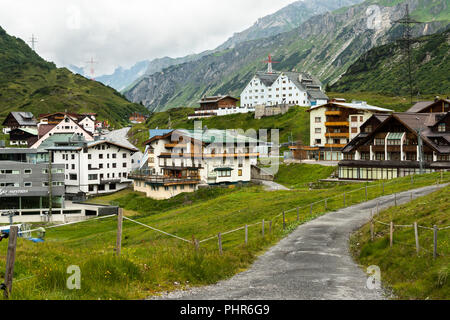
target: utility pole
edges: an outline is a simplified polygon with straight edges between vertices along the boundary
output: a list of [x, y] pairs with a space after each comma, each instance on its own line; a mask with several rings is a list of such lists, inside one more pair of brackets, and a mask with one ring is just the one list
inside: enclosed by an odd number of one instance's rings
[[418, 120], [419, 127], [417, 131], [418, 135], [418, 139], [419, 157], [418, 161], [419, 159], [420, 170], [420, 174], [423, 174], [423, 143], [421, 135], [422, 129], [420, 122], [420, 120], [417, 116], [416, 119], [417, 120]]
[[36, 37], [35, 37], [33, 33], [32, 36], [29, 41], [31, 44], [31, 48], [32, 46], [33, 51], [35, 51], [35, 44], [38, 42]]
[[89, 65], [90, 65], [90, 70], [91, 80], [96, 80], [94, 79], [95, 73], [94, 64], [98, 63], [96, 60], [95, 62], [92, 56], [90, 60], [90, 61], [85, 62]]
[[396, 21], [396, 23], [403, 25], [403, 38], [399, 40], [403, 44], [406, 55], [407, 70], [409, 85], [410, 97], [410, 101], [412, 105], [413, 99], [413, 80], [412, 61], [412, 57], [411, 53], [412, 49], [412, 27], [414, 24], [418, 24], [422, 23], [412, 19], [409, 13], [409, 6], [410, 5], [406, 4], [406, 10], [405, 8], [406, 13], [404, 17]]

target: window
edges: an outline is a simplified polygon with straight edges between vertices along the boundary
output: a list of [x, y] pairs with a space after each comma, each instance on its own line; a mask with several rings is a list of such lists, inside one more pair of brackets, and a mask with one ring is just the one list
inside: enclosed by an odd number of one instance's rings
[[367, 125], [365, 128], [365, 132], [367, 133], [371, 133], [372, 131], [372, 125]]
[[315, 132], [316, 134], [320, 134], [321, 132], [321, 128], [315, 128]]
[[243, 173], [242, 169], [239, 169], [238, 172], [238, 176], [240, 176], [240, 178], [243, 174]]
[[321, 117], [316, 117], [315, 119], [315, 123], [321, 123]]
[[117, 166], [116, 162], [115, 164], [114, 162], [112, 165], [113, 168], [116, 168]]
[[109, 189], [112, 190], [116, 190], [116, 184], [112, 183], [114, 184], [110, 184]]
[[1, 171], [0, 169], [0, 174], [20, 174], [20, 171], [18, 170], [12, 170], [2, 169]]
[[446, 124], [444, 123], [440, 123], [438, 126], [438, 132], [446, 132]]
[[103, 159], [103, 154], [99, 154], [99, 159]]
[[231, 170], [222, 170], [224, 171], [219, 171], [218, 173], [218, 177], [231, 177]]
[[72, 164], [71, 167], [72, 170], [75, 170], [75, 164]]
[[72, 154], [71, 157], [72, 160], [75, 160], [75, 154]]
[[70, 180], [77, 180], [77, 174], [70, 174], [69, 177]]
[[112, 154], [112, 158], [115, 159], [116, 159], [117, 155], [118, 154]]
[[358, 128], [356, 127], [352, 127], [351, 129], [351, 133], [357, 133], [358, 132]]
[[360, 116], [360, 122], [363, 122], [363, 116]]
[[321, 143], [321, 139], [316, 139], [315, 141], [316, 145], [320, 145]]
[[375, 141], [375, 145], [385, 145], [385, 139], [383, 138], [376, 138]]
[[25, 169], [24, 172], [26, 174], [32, 174], [32, 170], [30, 169]]
[[123, 159], [127, 158], [127, 154], [125, 153], [123, 153], [122, 157], [123, 155]]
[[92, 159], [92, 155], [90, 154], [88, 154], [88, 159], [91, 160]]
[[126, 168], [127, 167], [127, 163], [123, 163], [123, 168]]
[[351, 122], [357, 122], [358, 120], [357, 116], [351, 116]]
[[89, 174], [88, 176], [88, 180], [93, 181], [91, 180], [96, 180], [98, 179], [98, 175], [96, 174]]
[[24, 187], [32, 187], [32, 182], [24, 182]]

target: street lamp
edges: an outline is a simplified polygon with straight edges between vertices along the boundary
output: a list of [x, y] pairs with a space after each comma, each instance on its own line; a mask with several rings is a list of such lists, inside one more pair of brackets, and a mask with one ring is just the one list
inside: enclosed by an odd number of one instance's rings
[[421, 136], [422, 127], [420, 123], [420, 120], [417, 116], [416, 119], [417, 120], [419, 125], [418, 128], [417, 132], [418, 134], [418, 142], [419, 154], [419, 158], [420, 174], [423, 174], [423, 144]]

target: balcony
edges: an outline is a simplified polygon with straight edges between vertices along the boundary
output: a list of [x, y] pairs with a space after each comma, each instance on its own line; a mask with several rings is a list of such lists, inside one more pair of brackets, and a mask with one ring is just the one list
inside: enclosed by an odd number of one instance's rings
[[121, 181], [121, 179], [119, 178], [101, 178], [100, 180], [100, 184], [109, 184], [120, 183]]
[[165, 148], [167, 149], [176, 148], [186, 148], [187, 146], [187, 144], [179, 143], [167, 143], [169, 144], [165, 144]]
[[330, 138], [349, 138], [349, 134], [348, 132], [345, 132], [341, 133], [327, 133], [326, 132], [325, 137]]
[[349, 122], [347, 121], [348, 122], [341, 121], [343, 122], [327, 122], [326, 121], [325, 126], [330, 127], [349, 127]]
[[332, 148], [341, 149], [345, 147], [347, 145], [343, 144], [325, 144], [325, 148]]
[[325, 114], [327, 116], [340, 116], [342, 115], [342, 111], [326, 111]]
[[137, 172], [129, 174], [129, 179], [143, 181], [150, 184], [168, 186], [173, 185], [196, 184], [201, 182], [200, 176], [195, 176], [179, 177], [171, 176], [151, 175], [143, 174]]

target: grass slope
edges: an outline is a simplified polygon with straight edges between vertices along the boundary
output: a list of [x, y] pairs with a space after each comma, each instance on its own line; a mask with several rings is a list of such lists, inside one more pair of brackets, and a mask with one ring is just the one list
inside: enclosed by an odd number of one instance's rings
[[35, 114], [47, 113], [66, 110], [72, 112], [97, 112], [100, 120], [107, 120], [115, 126], [121, 126], [127, 124], [130, 113], [137, 111], [144, 114], [148, 112], [142, 105], [131, 103], [117, 91], [98, 82], [87, 79], [79, 75], [75, 75], [65, 68], [58, 68], [53, 64], [42, 59], [21, 39], [9, 36], [0, 26], [0, 119], [5, 118], [10, 111], [29, 111]]
[[[272, 234], [266, 228], [266, 238], [261, 237], [261, 224], [249, 228], [249, 246], [243, 245], [244, 231], [223, 235], [223, 256], [218, 253], [216, 239], [201, 243], [198, 253], [192, 245], [125, 221], [124, 226], [122, 254], [120, 258], [113, 256], [117, 225], [116, 219], [111, 218], [62, 227], [48, 230], [45, 243], [35, 244], [23, 239], [18, 239], [15, 270], [14, 299], [138, 299], [167, 290], [210, 284], [229, 277], [249, 267], [259, 254], [288, 234], [298, 225], [325, 213], [324, 202], [313, 205], [313, 214], [309, 215], [309, 204], [330, 197], [336, 196], [328, 201], [328, 210], [335, 210], [343, 206], [342, 193], [346, 192], [347, 206], [364, 200], [364, 188], [355, 184], [310, 191], [305, 188], [292, 191], [265, 192], [261, 187], [241, 187], [205, 200], [157, 212], [146, 212], [132, 203], [125, 201], [125, 209], [137, 209], [140, 215], [139, 221], [189, 240], [194, 236], [200, 240], [249, 224], [273, 220]], [[434, 183], [439, 176], [433, 174], [416, 177], [413, 187], [408, 177], [385, 184], [385, 194]], [[81, 290], [70, 290], [66, 289], [67, 266], [78, 265], [81, 270]], [[297, 223], [295, 210], [287, 213], [287, 229], [283, 231], [280, 211], [292, 209], [300, 205], [300, 219]], [[381, 183], [369, 184], [369, 199], [382, 195]], [[4, 270], [7, 242], [0, 242], [0, 273]], [[444, 180], [450, 181], [450, 174], [446, 174]]]
[[[389, 242], [389, 227], [376, 224], [375, 230], [376, 238], [374, 242], [370, 242], [370, 227], [366, 225], [352, 237], [351, 244], [356, 259], [364, 266], [376, 265], [380, 267], [382, 279], [385, 286], [392, 289], [399, 299], [450, 299], [450, 230], [443, 230], [438, 232], [438, 249], [439, 257], [433, 261], [433, 230], [418, 229], [421, 249], [420, 256], [416, 256], [414, 228], [397, 228], [394, 233], [394, 245], [390, 249]], [[388, 223], [392, 221], [397, 225], [410, 225], [417, 221], [420, 226], [430, 227], [450, 225], [450, 186], [446, 188], [402, 206], [381, 212], [377, 220]]]
[[[376, 92], [391, 95], [407, 95], [409, 92], [409, 82], [407, 70], [407, 59], [403, 50], [401, 43], [391, 43], [373, 49], [360, 57], [347, 71], [338, 82], [331, 86], [330, 90], [340, 92], [361, 92], [359, 91]], [[450, 29], [444, 32], [415, 39], [413, 43], [412, 60], [414, 83], [414, 92], [422, 94], [447, 95], [450, 93], [450, 80], [447, 73], [450, 69], [450, 37]]]
[[308, 183], [327, 178], [335, 171], [336, 171], [336, 167], [327, 167], [319, 165], [299, 164], [292, 164], [286, 165], [282, 164], [284, 165], [280, 165], [278, 172], [275, 176], [275, 180], [274, 181], [287, 187], [293, 189], [303, 188], [308, 185]]

